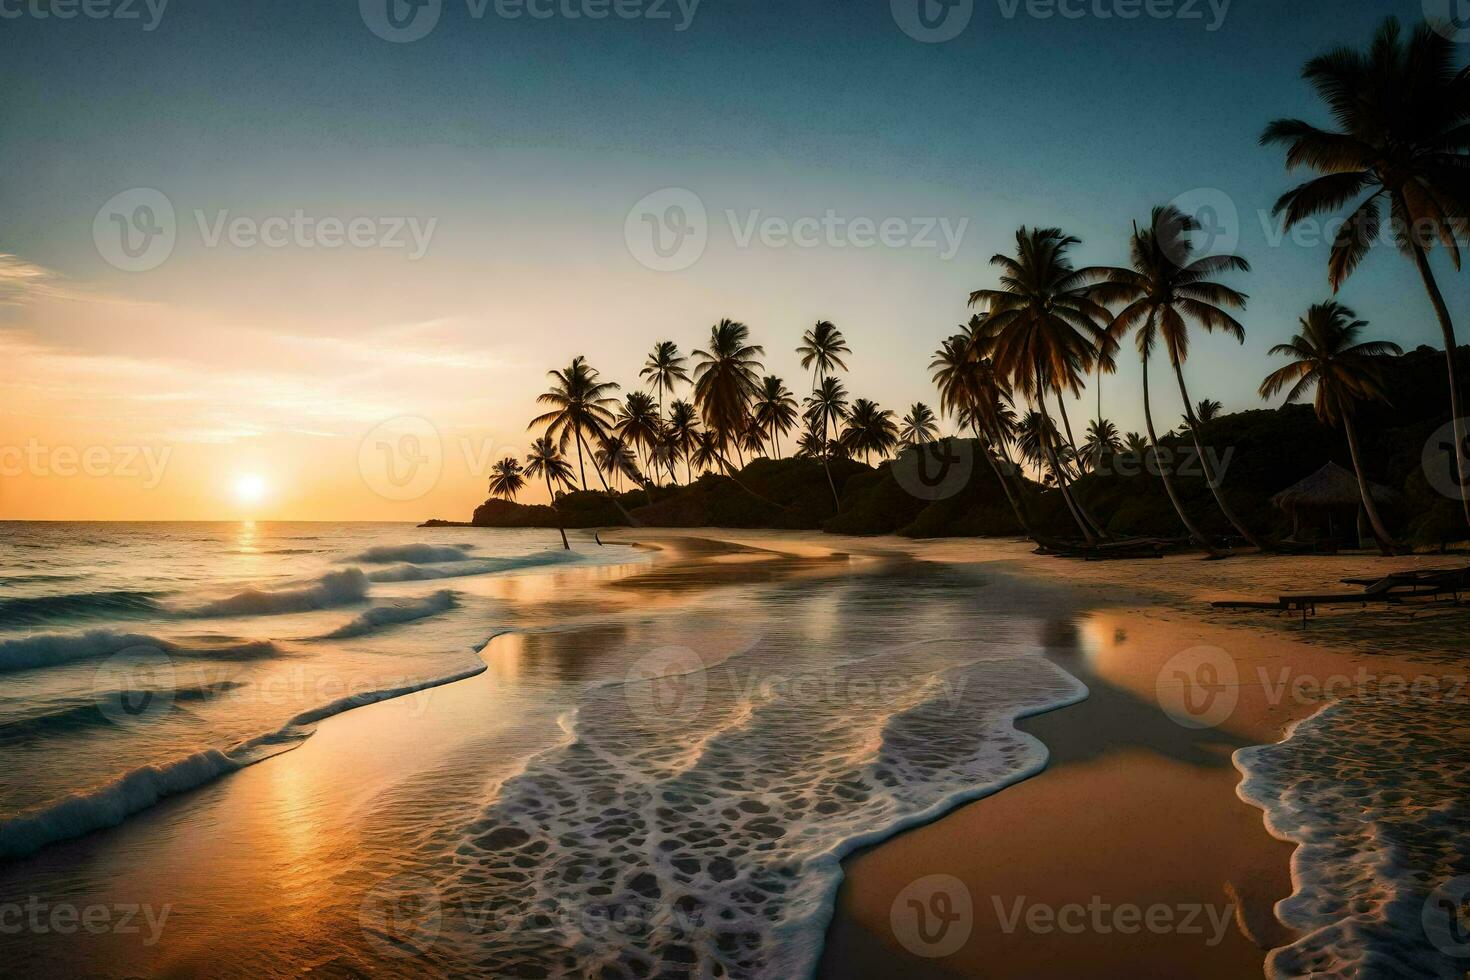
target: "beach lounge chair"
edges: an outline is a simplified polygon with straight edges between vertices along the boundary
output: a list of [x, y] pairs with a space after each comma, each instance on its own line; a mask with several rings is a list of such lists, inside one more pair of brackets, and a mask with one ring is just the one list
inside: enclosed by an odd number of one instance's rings
[[1214, 609], [1261, 609], [1285, 612], [1301, 612], [1304, 629], [1308, 617], [1316, 615], [1318, 605], [1343, 605], [1396, 604], [1407, 598], [1422, 598], [1452, 595], [1457, 605], [1470, 580], [1470, 567], [1460, 569], [1440, 570], [1421, 570], [1396, 573], [1374, 580], [1357, 579], [1344, 580], [1345, 584], [1367, 585], [1362, 591], [1353, 593], [1314, 593], [1281, 595], [1275, 602], [1229, 600], [1212, 602]]

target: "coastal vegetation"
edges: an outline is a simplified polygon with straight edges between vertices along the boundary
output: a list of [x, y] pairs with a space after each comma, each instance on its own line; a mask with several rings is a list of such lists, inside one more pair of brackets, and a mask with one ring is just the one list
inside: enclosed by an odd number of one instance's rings
[[[1365, 323], [1338, 301], [1306, 296], [1298, 333], [1271, 351], [1294, 359], [1261, 382], [1261, 398], [1287, 397], [1280, 409], [1226, 412], [1218, 400], [1194, 400], [1186, 375], [1192, 328], [1245, 341], [1247, 259], [1199, 250], [1200, 223], [1172, 205], [1160, 205], [1127, 235], [1126, 265], [1078, 267], [1071, 258], [1082, 242], [1058, 228], [1021, 227], [1011, 253], [992, 256], [996, 279], [969, 292], [970, 320], [939, 342], [930, 363], [939, 412], [915, 402], [903, 417], [848, 388], [850, 346], [837, 325], [824, 319], [804, 332], [794, 350], [810, 386], [800, 403], [786, 381], [764, 369], [765, 350], [745, 323], [722, 318], [687, 358], [674, 340], [657, 341], [640, 373], [641, 387], [624, 393], [580, 356], [552, 372], [532, 428], [542, 431], [523, 474], [542, 477], [553, 507], [526, 507], [513, 502], [525, 481], [516, 459], [499, 462], [475, 522], [500, 526], [708, 525], [816, 528], [853, 533], [1022, 534], [1094, 548], [1136, 536], [1184, 537], [1216, 557], [1237, 546], [1298, 547], [1269, 498], [1332, 460], [1348, 464], [1362, 487], [1362, 512], [1380, 549], [1390, 553], [1401, 539], [1424, 546], [1470, 537], [1470, 485], [1459, 383], [1466, 362], [1429, 258], [1439, 245], [1457, 270], [1470, 200], [1470, 68], [1456, 67], [1452, 44], [1426, 23], [1406, 33], [1390, 18], [1363, 53], [1346, 47], [1311, 60], [1301, 73], [1331, 111], [1337, 130], [1285, 118], [1268, 124], [1260, 143], [1286, 147], [1286, 169], [1309, 168], [1319, 174], [1283, 194], [1274, 206], [1286, 226], [1351, 207], [1329, 250], [1324, 286], [1337, 294], [1390, 220], [1390, 234], [1422, 278], [1445, 346], [1404, 353], [1394, 343], [1358, 340]], [[1141, 401], [1147, 434], [1123, 433], [1102, 412], [1101, 386], [1130, 335], [1142, 364]], [[1455, 420], [1450, 476], [1460, 475], [1454, 500], [1427, 477], [1421, 449], [1448, 420]], [[1158, 431], [1150, 373], [1165, 359], [1185, 410], [1174, 430]], [[914, 487], [912, 475], [935, 463], [968, 467], [967, 477], [937, 493]], [[1078, 440], [1066, 405], [1095, 383], [1099, 410]], [[1383, 513], [1367, 488], [1373, 482], [1401, 490], [1399, 501]], [[1435, 359], [1450, 388], [1428, 376]], [[1292, 404], [1313, 391], [1316, 408]]]

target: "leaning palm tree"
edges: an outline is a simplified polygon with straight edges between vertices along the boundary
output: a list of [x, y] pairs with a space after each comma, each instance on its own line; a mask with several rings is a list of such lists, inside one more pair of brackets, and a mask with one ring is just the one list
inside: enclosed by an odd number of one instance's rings
[[[1054, 391], [1065, 413], [1065, 392], [1080, 393], [1083, 379], [1100, 360], [1104, 370], [1112, 371], [1115, 343], [1104, 326], [1110, 315], [1090, 296], [1090, 284], [1100, 276], [1099, 269], [1074, 269], [1066, 253], [1080, 241], [1054, 228], [1021, 228], [1016, 233], [1016, 256], [994, 255], [990, 262], [1001, 268], [1000, 289], [980, 289], [970, 293], [970, 306], [986, 305], [990, 311], [983, 324], [987, 355], [1014, 389], [1033, 400], [1045, 421], [1050, 421], [1046, 406], [1046, 394]], [[1103, 532], [1070, 491], [1048, 424], [1042, 448], [1065, 503], [1087, 542], [1092, 545]]]
[[903, 419], [899, 435], [900, 444], [905, 447], [921, 447], [937, 440], [939, 433], [937, 419], [932, 410], [924, 403], [915, 403]]
[[862, 452], [865, 463], [870, 463], [871, 452], [883, 454], [893, 449], [898, 443], [898, 428], [893, 420], [891, 411], [882, 409], [870, 399], [859, 398], [854, 401], [840, 440], [850, 453]]
[[672, 341], [660, 341], [654, 347], [639, 374], [656, 391], [659, 416], [663, 415], [663, 398], [665, 393], [672, 393], [674, 386], [677, 382], [689, 383], [689, 377], [686, 369], [687, 359], [680, 355], [676, 343]]
[[1216, 473], [1202, 445], [1199, 428], [1182, 369], [1189, 352], [1189, 324], [1191, 320], [1210, 332], [1218, 329], [1244, 344], [1244, 327], [1227, 311], [1244, 309], [1248, 296], [1208, 277], [1227, 271], [1249, 272], [1250, 266], [1244, 258], [1234, 255], [1195, 256], [1191, 236], [1202, 229], [1197, 220], [1171, 205], [1154, 208], [1148, 229], [1135, 229], [1130, 244], [1131, 268], [1109, 268], [1106, 282], [1095, 289], [1095, 295], [1104, 302], [1125, 304], [1112, 325], [1117, 336], [1147, 321], [1153, 334], [1162, 339], [1184, 403], [1184, 430], [1192, 438], [1210, 489], [1222, 514], [1249, 543], [1264, 552], [1266, 546], [1236, 515], [1223, 494], [1221, 475]]
[[539, 476], [544, 478], [552, 510], [557, 522], [557, 526], [565, 549], [570, 550], [569, 545], [559, 510], [556, 491], [558, 487], [570, 487], [572, 483], [572, 472], [570, 464], [550, 437], [544, 436], [534, 441], [526, 458], [525, 473], [532, 478]]
[[686, 482], [693, 482], [690, 458], [699, 428], [697, 411], [691, 402], [680, 399], [671, 403], [666, 428], [666, 438], [671, 449], [676, 453], [683, 456], [686, 466]]
[[[1379, 29], [1366, 53], [1342, 46], [1307, 62], [1301, 74], [1331, 111], [1338, 129], [1322, 129], [1300, 119], [1277, 119], [1268, 125], [1259, 142], [1286, 146], [1288, 171], [1305, 166], [1321, 174], [1284, 194], [1274, 207], [1289, 229], [1309, 217], [1351, 206], [1351, 213], [1334, 238], [1328, 261], [1329, 281], [1335, 293], [1357, 267], [1381, 232], [1385, 204], [1389, 210], [1393, 235], [1400, 249], [1414, 260], [1439, 322], [1444, 342], [1457, 456], [1461, 475], [1470, 477], [1470, 461], [1456, 369], [1457, 341], [1449, 310], [1427, 256], [1438, 240], [1458, 271], [1461, 263], [1457, 234], [1470, 216], [1470, 142], [1465, 135], [1470, 113], [1470, 68], [1457, 68], [1454, 43], [1432, 23], [1422, 23], [1405, 39], [1397, 19], [1389, 18]], [[1470, 523], [1470, 480], [1460, 479], [1464, 518]]]
[[738, 440], [745, 431], [751, 404], [759, 388], [758, 379], [761, 365], [758, 359], [764, 352], [762, 346], [749, 344], [749, 329], [745, 324], [723, 318], [712, 327], [707, 350], [695, 350], [692, 355], [698, 359], [694, 374], [694, 403], [699, 409], [705, 426], [715, 437], [721, 463], [732, 473], [736, 472], [724, 453], [725, 447]]
[[[843, 356], [852, 353], [841, 332], [832, 322], [824, 320], [818, 322], [803, 335], [802, 343], [797, 349], [802, 369], [813, 369], [813, 396], [822, 387], [834, 370], [848, 370]], [[840, 502], [831, 473], [829, 462], [829, 452], [824, 448], [822, 460], [836, 509], [840, 510]], [[837, 417], [825, 419], [821, 434], [824, 447], [829, 445], [830, 437], [825, 424], [830, 421], [835, 433]]]
[[492, 466], [489, 484], [489, 491], [492, 496], [499, 497], [512, 502], [525, 485], [522, 467], [517, 459], [507, 456]]
[[1271, 398], [1289, 385], [1286, 402], [1294, 402], [1315, 388], [1315, 409], [1322, 422], [1330, 426], [1343, 425], [1363, 504], [1379, 547], [1385, 555], [1394, 553], [1394, 545], [1380, 518], [1362, 466], [1353, 415], [1358, 402], [1370, 400], [1387, 401], [1383, 386], [1379, 357], [1403, 354], [1399, 345], [1386, 341], [1358, 342], [1358, 337], [1368, 322], [1358, 319], [1353, 311], [1335, 301], [1313, 305], [1299, 322], [1302, 329], [1289, 343], [1274, 346], [1270, 353], [1294, 358], [1293, 362], [1267, 376], [1260, 388], [1262, 398]]
[[1086, 440], [1080, 448], [1080, 459], [1084, 466], [1094, 472], [1099, 470], [1105, 457], [1122, 452], [1123, 446], [1116, 425], [1109, 420], [1098, 417], [1089, 424]]
[[798, 405], [792, 393], [780, 378], [766, 375], [761, 381], [754, 403], [754, 417], [756, 425], [762, 433], [771, 439], [775, 457], [780, 458], [780, 435], [794, 429], [798, 413]]
[[[583, 456], [584, 447], [590, 453], [589, 441], [602, 442], [609, 436], [614, 420], [611, 406], [617, 403], [610, 395], [620, 387], [615, 382], [600, 382], [599, 372], [587, 364], [584, 356], [577, 356], [566, 369], [548, 372], [553, 382], [550, 389], [538, 397], [537, 402], [554, 406], [552, 410], [532, 420], [529, 429], [545, 424], [547, 433], [564, 451], [569, 442], [574, 441], [577, 448], [581, 489], [587, 489]], [[604, 489], [624, 518], [631, 524], [637, 523], [613, 494], [601, 469], [593, 465]]]

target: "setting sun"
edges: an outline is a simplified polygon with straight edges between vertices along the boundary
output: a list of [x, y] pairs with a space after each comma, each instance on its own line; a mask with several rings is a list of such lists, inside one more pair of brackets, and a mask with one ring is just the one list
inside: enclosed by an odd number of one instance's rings
[[235, 498], [240, 504], [258, 504], [265, 498], [269, 488], [267, 483], [263, 477], [257, 474], [249, 474], [238, 477], [235, 482], [233, 490]]

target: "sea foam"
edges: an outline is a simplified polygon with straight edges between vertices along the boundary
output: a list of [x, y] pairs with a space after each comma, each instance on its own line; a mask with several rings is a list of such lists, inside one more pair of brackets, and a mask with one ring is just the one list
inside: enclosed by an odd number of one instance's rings
[[322, 639], [339, 639], [365, 636], [393, 626], [418, 620], [439, 614], [454, 608], [457, 600], [454, 591], [441, 590], [429, 596], [376, 606], [359, 615], [350, 622], [325, 635]]

